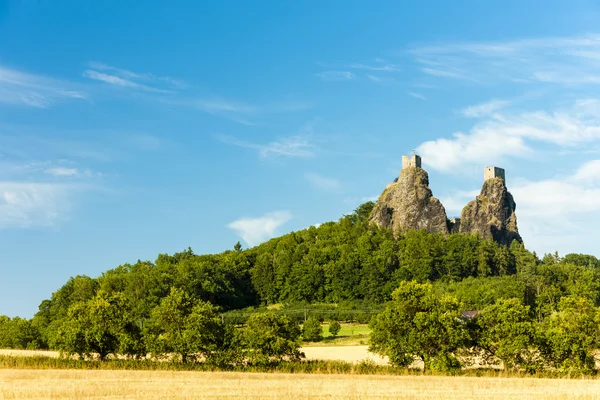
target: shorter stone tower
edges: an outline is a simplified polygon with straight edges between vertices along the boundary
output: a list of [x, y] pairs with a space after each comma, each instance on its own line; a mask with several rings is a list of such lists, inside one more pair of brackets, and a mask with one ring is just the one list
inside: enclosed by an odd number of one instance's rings
[[406, 155], [402, 155], [402, 169], [406, 169], [408, 167], [412, 167], [421, 168], [421, 158], [420, 156], [413, 153], [410, 157]]
[[497, 178], [501, 178], [504, 182], [505, 180], [505, 169], [493, 166], [492, 166], [488, 167], [485, 167], [484, 172], [484, 181], [487, 181], [488, 179]]

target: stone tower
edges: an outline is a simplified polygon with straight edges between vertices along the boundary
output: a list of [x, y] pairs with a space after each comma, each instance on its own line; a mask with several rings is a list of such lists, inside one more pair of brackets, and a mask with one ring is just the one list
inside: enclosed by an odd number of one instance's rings
[[412, 167], [421, 168], [421, 158], [420, 156], [413, 153], [410, 157], [406, 155], [402, 155], [402, 169], [406, 169], [408, 167]]
[[501, 178], [504, 182], [505, 180], [505, 170], [502, 168], [497, 167], [493, 166], [488, 166], [490, 167], [485, 167], [484, 172], [484, 181], [487, 181], [488, 179], [497, 178]]

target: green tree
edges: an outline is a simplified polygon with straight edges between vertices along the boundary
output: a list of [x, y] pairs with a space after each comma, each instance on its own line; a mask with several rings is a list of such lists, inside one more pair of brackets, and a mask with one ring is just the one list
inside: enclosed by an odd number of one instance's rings
[[597, 310], [589, 299], [572, 296], [560, 298], [557, 311], [548, 316], [541, 326], [541, 342], [540, 349], [547, 363], [551, 366], [565, 370], [594, 370], [594, 353], [599, 345], [599, 316]]
[[455, 351], [465, 344], [469, 337], [467, 328], [460, 318], [460, 305], [456, 299], [448, 296], [439, 297], [435, 295], [430, 284], [421, 284], [414, 282], [402, 282], [399, 288], [394, 291], [391, 302], [387, 305], [385, 310], [374, 318], [370, 324], [372, 330], [370, 350], [376, 353], [387, 356], [394, 365], [407, 367], [412, 363], [415, 356], [423, 361], [425, 369], [447, 369], [459, 367], [459, 363], [453, 355]]
[[335, 338], [337, 336], [341, 329], [341, 326], [339, 322], [334, 320], [329, 325], [329, 332], [331, 335], [331, 336]]
[[141, 343], [141, 335], [139, 329], [130, 318], [129, 307], [123, 294], [119, 293], [109, 294], [100, 290], [92, 299], [75, 303], [69, 308], [67, 319], [63, 322], [58, 331], [58, 341], [62, 350], [70, 354], [77, 354], [82, 358], [97, 354], [100, 360], [104, 360], [109, 354], [126, 353], [140, 353], [144, 350], [131, 345], [131, 343]]
[[302, 336], [304, 341], [315, 342], [321, 341], [323, 338], [323, 329], [319, 320], [313, 316], [309, 316], [304, 323], [302, 329]]
[[31, 349], [35, 349], [42, 348], [44, 345], [39, 331], [35, 325], [29, 320], [17, 317], [13, 318], [12, 319], [6, 316], [0, 315], [0, 348]]
[[254, 314], [248, 320], [243, 332], [243, 343], [244, 347], [247, 352], [246, 356], [249, 364], [268, 364], [274, 362], [279, 362], [285, 359], [292, 360], [299, 360], [305, 356], [299, 350], [301, 344], [300, 339], [301, 331], [297, 324], [284, 315], [279, 315], [271, 311], [264, 313]]
[[478, 328], [477, 345], [490, 356], [495, 356], [503, 362], [505, 369], [517, 369], [523, 367], [530, 367], [532, 354], [529, 350], [535, 343], [535, 329], [531, 319], [529, 307], [523, 305], [519, 299], [498, 299], [495, 304], [485, 307], [477, 317], [475, 321]]
[[160, 305], [153, 310], [150, 328], [151, 335], [149, 341], [150, 350], [155, 354], [163, 356], [172, 353], [178, 354], [183, 362], [204, 360], [211, 361], [216, 358], [220, 358], [221, 353], [228, 347], [231, 335], [217, 314], [217, 309], [209, 303], [192, 299], [182, 289], [172, 288], [170, 294], [161, 301]]

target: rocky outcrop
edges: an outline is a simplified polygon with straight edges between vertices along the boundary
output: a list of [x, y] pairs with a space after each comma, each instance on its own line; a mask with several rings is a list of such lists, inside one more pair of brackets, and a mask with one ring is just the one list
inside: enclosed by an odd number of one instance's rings
[[448, 227], [445, 209], [439, 200], [433, 196], [430, 188], [428, 175], [426, 171], [418, 167], [409, 167], [402, 169], [397, 182], [390, 183], [379, 198], [370, 216], [370, 221], [378, 226], [392, 229], [394, 233], [400, 232], [412, 229], [424, 229], [432, 233], [448, 233]]
[[522, 241], [517, 228], [517, 222], [515, 213], [516, 205], [512, 196], [508, 191], [502, 178], [497, 177], [485, 180], [479, 195], [474, 200], [468, 203], [463, 209], [461, 215], [459, 233], [474, 233], [478, 234], [482, 237], [492, 239], [500, 244], [509, 245], [515, 240]]

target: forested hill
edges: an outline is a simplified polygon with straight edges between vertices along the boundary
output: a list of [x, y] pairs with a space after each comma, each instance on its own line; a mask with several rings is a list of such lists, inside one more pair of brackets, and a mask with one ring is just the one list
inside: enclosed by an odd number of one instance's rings
[[[152, 310], [170, 293], [171, 286], [179, 288], [194, 298], [211, 302], [223, 311], [276, 303], [339, 303], [360, 301], [379, 304], [390, 300], [392, 291], [403, 281], [433, 282], [436, 290], [453, 293], [469, 309], [476, 309], [492, 303], [498, 298], [518, 298], [540, 315], [553, 311], [561, 296], [574, 294], [588, 298], [598, 305], [600, 261], [592, 256], [570, 254], [561, 259], [556, 255], [547, 255], [541, 261], [516, 241], [507, 247], [472, 235], [458, 234], [430, 234], [424, 231], [409, 231], [395, 239], [390, 230], [377, 228], [367, 222], [374, 203], [365, 203], [339, 220], [285, 235], [244, 251], [238, 243], [233, 250], [213, 255], [195, 255], [191, 249], [172, 255], [160, 254], [154, 262], [144, 261], [119, 266], [95, 278], [84, 276], [73, 277], [47, 300], [43, 301], [32, 321], [15, 319], [20, 324], [30, 324], [32, 335], [41, 334], [36, 340], [37, 345], [52, 346], [56, 331], [67, 317], [69, 308], [78, 303], [93, 298], [97, 292], [122, 293], [134, 318], [141, 326], [150, 318]], [[0, 347], [19, 347], [4, 343]]]

